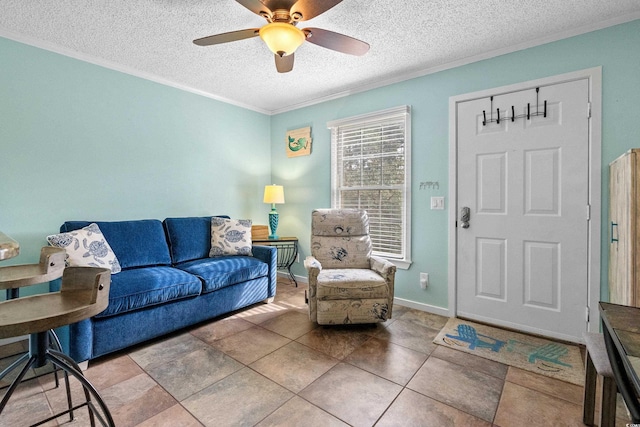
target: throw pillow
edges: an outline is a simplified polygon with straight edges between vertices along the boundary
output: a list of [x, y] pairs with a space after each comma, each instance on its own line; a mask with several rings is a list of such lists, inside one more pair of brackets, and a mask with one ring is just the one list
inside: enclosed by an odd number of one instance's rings
[[252, 220], [236, 220], [217, 217], [212, 217], [211, 222], [211, 249], [209, 255], [211, 257], [227, 255], [237, 255], [252, 256], [252, 250], [251, 230]]
[[86, 227], [74, 231], [47, 236], [47, 240], [51, 246], [61, 247], [65, 249], [67, 254], [66, 262], [67, 266], [84, 266], [110, 268], [113, 274], [120, 272], [121, 268], [117, 258], [101, 232], [97, 224], [93, 223]]

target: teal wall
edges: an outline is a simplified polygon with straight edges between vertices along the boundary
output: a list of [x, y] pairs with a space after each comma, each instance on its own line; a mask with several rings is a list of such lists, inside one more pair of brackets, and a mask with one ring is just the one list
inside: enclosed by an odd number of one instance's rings
[[45, 236], [56, 233], [64, 220], [117, 220], [197, 215], [228, 214], [234, 217], [251, 218], [268, 212], [262, 201], [263, 187], [270, 182], [270, 120], [269, 116], [15, 42], [0, 37], [0, 229], [21, 243], [21, 255], [2, 265], [37, 262], [40, 247], [46, 244]]
[[[640, 38], [640, 20], [628, 23], [436, 73], [274, 116], [271, 121], [272, 165], [273, 182], [284, 185], [287, 203], [279, 207], [281, 222], [280, 235], [298, 235], [301, 240], [301, 261], [309, 252], [310, 213], [313, 208], [330, 207], [330, 133], [325, 124], [329, 121], [406, 104], [412, 106], [412, 266], [407, 270], [399, 270], [396, 276], [396, 296], [419, 303], [442, 307], [448, 307], [448, 211], [430, 211], [429, 203], [432, 196], [448, 196], [449, 98], [457, 95], [599, 66], [603, 69], [602, 110], [603, 225], [608, 218], [608, 163], [630, 148], [640, 146]], [[286, 158], [284, 146], [285, 131], [311, 125], [313, 142], [312, 153], [309, 157]], [[607, 228], [603, 226], [601, 290], [603, 298], [607, 298]], [[419, 272], [430, 272], [430, 287], [423, 291], [419, 286]], [[419, 182], [439, 181], [439, 190], [419, 190]], [[304, 275], [302, 263], [294, 265], [296, 274]]]
[[[640, 20], [629, 23], [478, 62], [274, 116], [268, 116], [1, 38], [0, 43], [0, 210], [0, 229], [21, 242], [22, 255], [9, 263], [35, 262], [46, 235], [56, 232], [60, 224], [67, 219], [113, 220], [226, 213], [233, 216], [252, 218], [255, 223], [267, 224], [268, 206], [262, 204], [263, 185], [271, 182], [285, 185], [286, 204], [277, 206], [280, 216], [279, 234], [299, 236], [302, 260], [309, 253], [310, 213], [313, 208], [330, 206], [330, 136], [327, 121], [407, 104], [412, 106], [412, 267], [397, 273], [396, 297], [439, 307], [447, 307], [448, 212], [429, 210], [430, 196], [448, 196], [449, 100], [452, 96], [598, 66], [603, 66], [602, 112], [603, 224], [607, 223], [608, 197], [608, 163], [631, 147], [640, 147], [640, 76]], [[309, 157], [286, 158], [285, 131], [311, 125], [314, 146]], [[606, 299], [607, 247], [608, 229], [602, 225], [602, 293]], [[431, 286], [425, 291], [418, 287], [420, 272], [430, 272]], [[440, 190], [419, 190], [419, 182], [439, 181]], [[305, 276], [302, 262], [294, 264], [294, 273]]]

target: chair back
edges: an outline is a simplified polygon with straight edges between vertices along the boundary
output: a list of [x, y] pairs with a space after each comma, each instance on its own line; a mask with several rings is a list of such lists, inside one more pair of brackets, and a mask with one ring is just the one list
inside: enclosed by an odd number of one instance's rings
[[312, 212], [311, 254], [321, 263], [323, 269], [350, 268], [369, 268], [372, 249], [371, 239], [369, 235], [369, 219], [366, 211], [359, 209], [317, 209]]

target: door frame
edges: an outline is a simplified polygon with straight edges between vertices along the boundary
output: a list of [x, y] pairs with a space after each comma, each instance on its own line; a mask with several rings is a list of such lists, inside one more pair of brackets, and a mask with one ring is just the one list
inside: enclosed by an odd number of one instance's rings
[[[601, 181], [602, 177], [601, 138], [602, 66], [573, 72], [455, 96], [449, 98], [449, 228], [448, 302], [448, 316], [455, 317], [457, 313], [457, 229], [456, 224], [458, 212], [458, 172], [457, 167], [458, 139], [457, 130], [458, 126], [457, 107], [459, 103], [538, 87], [584, 79], [588, 79], [588, 95], [591, 118], [588, 125], [589, 175], [589, 186], [588, 201], [589, 205], [588, 240], [588, 308], [585, 314], [585, 321], [588, 315], [587, 331], [598, 332], [600, 327], [600, 317], [598, 305], [600, 298], [601, 260], [601, 216], [602, 200]], [[563, 334], [552, 338], [568, 339]], [[533, 328], [525, 332], [539, 333]], [[585, 116], [588, 112], [588, 106], [585, 104]]]

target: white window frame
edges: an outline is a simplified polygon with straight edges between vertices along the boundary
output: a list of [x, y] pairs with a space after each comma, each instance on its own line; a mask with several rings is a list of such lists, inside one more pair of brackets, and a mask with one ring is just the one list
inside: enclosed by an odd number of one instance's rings
[[[403, 203], [402, 252], [402, 257], [392, 257], [385, 254], [377, 253], [374, 248], [373, 254], [387, 259], [401, 269], [408, 269], [411, 264], [411, 106], [406, 105], [375, 112], [327, 122], [327, 126], [331, 131], [331, 202], [332, 208], [339, 208], [340, 200], [338, 186], [340, 182], [338, 175], [338, 140], [341, 128], [349, 128], [360, 125], [365, 126], [377, 122], [391, 120], [402, 120], [404, 124], [404, 184], [402, 188]], [[386, 188], [382, 186], [378, 188]]]

